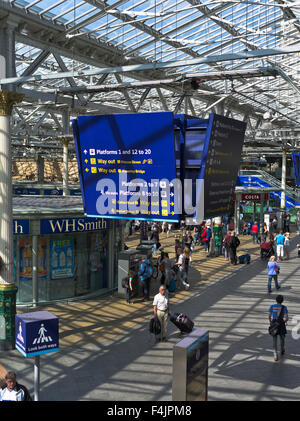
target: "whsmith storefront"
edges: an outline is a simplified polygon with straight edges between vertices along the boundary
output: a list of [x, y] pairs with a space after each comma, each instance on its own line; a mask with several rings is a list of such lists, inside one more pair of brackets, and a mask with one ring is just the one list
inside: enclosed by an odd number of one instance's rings
[[105, 293], [117, 287], [117, 277], [116, 273], [118, 254], [122, 246], [122, 238], [121, 227], [114, 221], [106, 219], [87, 218], [83, 216], [81, 197], [69, 197], [22, 196], [13, 198], [13, 207], [14, 219], [13, 223], [14, 237], [14, 281], [18, 288], [17, 297], [17, 304], [39, 303], [92, 295], [96, 293]]

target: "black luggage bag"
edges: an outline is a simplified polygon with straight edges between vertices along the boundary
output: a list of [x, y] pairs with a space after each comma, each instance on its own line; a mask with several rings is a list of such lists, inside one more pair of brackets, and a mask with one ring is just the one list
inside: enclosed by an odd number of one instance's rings
[[249, 264], [251, 260], [251, 256], [248, 254], [243, 255], [239, 256], [239, 263], [242, 264]]
[[182, 313], [175, 313], [170, 316], [170, 321], [183, 333], [189, 333], [193, 330], [194, 324], [189, 318], [188, 316]]

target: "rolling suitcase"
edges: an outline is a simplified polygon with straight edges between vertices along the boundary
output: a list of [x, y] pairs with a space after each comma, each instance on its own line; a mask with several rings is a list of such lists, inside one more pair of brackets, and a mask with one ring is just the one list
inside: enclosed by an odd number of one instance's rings
[[182, 313], [175, 313], [171, 315], [170, 320], [182, 333], [189, 333], [193, 330], [194, 324], [188, 317], [188, 316]]

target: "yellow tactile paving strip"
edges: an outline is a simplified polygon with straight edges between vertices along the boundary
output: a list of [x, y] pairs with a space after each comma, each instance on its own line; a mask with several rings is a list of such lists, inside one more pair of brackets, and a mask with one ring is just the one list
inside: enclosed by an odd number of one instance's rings
[[[152, 306], [152, 301], [145, 303], [139, 298], [131, 305], [126, 303], [124, 298], [116, 296], [108, 296], [86, 301], [42, 307], [43, 310], [48, 310], [60, 318], [60, 349], [75, 345], [79, 346], [89, 342], [99, 344], [108, 340], [112, 340], [121, 334], [125, 334], [140, 325], [144, 324], [145, 320], [150, 319], [153, 311]], [[178, 303], [185, 298], [194, 294], [196, 291], [206, 287], [210, 283], [229, 274], [241, 266], [233, 266], [229, 263], [225, 261], [223, 256], [216, 258], [208, 258], [202, 247], [197, 246], [192, 256], [193, 261], [191, 265], [189, 274], [190, 290], [178, 290], [173, 294], [171, 294], [171, 305]], [[238, 250], [238, 255], [249, 252], [252, 258], [258, 256], [260, 252], [258, 245], [253, 245], [250, 236], [240, 236], [241, 244]], [[166, 234], [160, 234], [160, 242], [168, 252], [171, 259], [175, 257], [174, 246], [174, 234], [167, 239]], [[125, 243], [131, 248], [135, 248], [139, 241], [139, 235], [135, 234]], [[25, 311], [20, 309], [19, 314]], [[27, 311], [33, 311], [31, 308]]]

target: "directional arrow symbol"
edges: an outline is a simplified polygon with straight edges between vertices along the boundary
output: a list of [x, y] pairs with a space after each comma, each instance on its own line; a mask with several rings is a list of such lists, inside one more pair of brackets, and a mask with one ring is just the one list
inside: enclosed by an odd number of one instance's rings
[[88, 159], [85, 159], [85, 163], [88, 163]]
[[173, 211], [170, 213], [173, 215], [176, 213]]
[[174, 202], [171, 202], [170, 205], [173, 206], [174, 206]]
[[85, 154], [89, 153], [88, 152], [85, 148], [84, 153]]
[[87, 172], [89, 172], [89, 169], [87, 168], [84, 170]]

